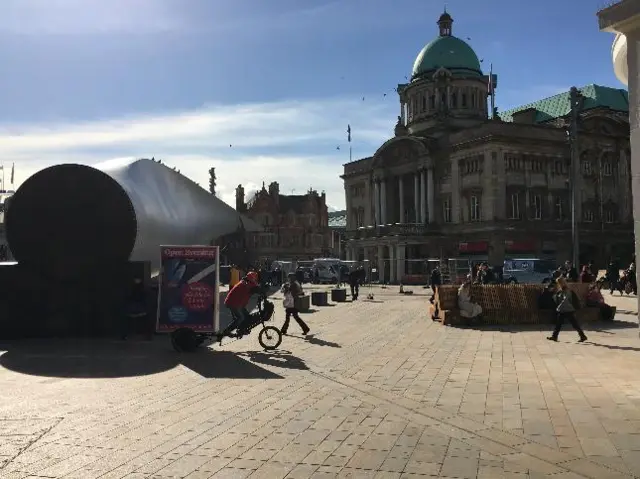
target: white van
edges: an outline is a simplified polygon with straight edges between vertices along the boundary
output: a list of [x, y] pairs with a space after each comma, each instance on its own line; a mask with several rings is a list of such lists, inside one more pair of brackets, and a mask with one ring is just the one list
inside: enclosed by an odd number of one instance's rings
[[519, 284], [534, 284], [547, 283], [551, 281], [553, 273], [556, 268], [554, 260], [534, 258], [512, 258], [504, 260], [503, 273], [503, 278], [506, 283]]
[[313, 260], [313, 283], [326, 283], [333, 284], [337, 283], [340, 276], [340, 270], [341, 260], [337, 258], [318, 258]]

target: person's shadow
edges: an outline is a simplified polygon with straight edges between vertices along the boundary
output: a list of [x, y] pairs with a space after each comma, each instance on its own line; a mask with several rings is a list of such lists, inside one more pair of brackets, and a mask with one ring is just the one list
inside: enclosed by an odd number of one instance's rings
[[628, 346], [620, 346], [603, 344], [597, 343], [588, 340], [583, 343], [584, 344], [600, 347], [606, 348], [611, 350], [632, 351], [640, 351], [640, 348], [636, 347]]
[[288, 336], [293, 337], [300, 339], [306, 340], [308, 343], [319, 346], [323, 346], [337, 348], [341, 348], [341, 345], [335, 342], [328, 341], [318, 338], [313, 334], [308, 334], [305, 336], [299, 336], [288, 334]]
[[309, 370], [309, 368], [303, 360], [291, 354], [291, 352], [283, 350], [269, 352], [263, 351], [250, 351], [239, 353], [237, 355], [247, 357], [250, 361], [264, 365], [288, 369]]

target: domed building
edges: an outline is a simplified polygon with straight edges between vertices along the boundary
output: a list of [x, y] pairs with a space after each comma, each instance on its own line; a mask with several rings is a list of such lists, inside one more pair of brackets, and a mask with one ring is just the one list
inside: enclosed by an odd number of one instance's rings
[[[438, 36], [421, 49], [414, 62], [409, 82], [397, 86], [400, 108], [394, 136], [380, 146], [373, 156], [346, 163], [342, 177], [345, 185], [347, 213], [347, 259], [373, 261], [383, 282], [411, 282], [411, 276], [425, 273], [425, 260], [444, 260], [444, 264], [463, 264], [467, 261], [484, 261], [501, 266], [506, 258], [544, 258], [559, 262], [571, 258], [571, 207], [569, 183], [570, 152], [567, 137], [570, 107], [568, 91], [499, 114], [489, 106], [498, 86], [498, 75], [482, 70], [482, 63], [470, 44], [454, 35], [453, 18], [445, 11], [437, 21]], [[581, 260], [604, 263], [613, 255], [625, 261], [633, 252], [633, 236], [629, 142], [628, 99], [627, 91], [590, 84], [579, 90], [585, 99], [580, 114], [581, 176], [578, 180], [580, 202], [575, 207], [580, 223]]]

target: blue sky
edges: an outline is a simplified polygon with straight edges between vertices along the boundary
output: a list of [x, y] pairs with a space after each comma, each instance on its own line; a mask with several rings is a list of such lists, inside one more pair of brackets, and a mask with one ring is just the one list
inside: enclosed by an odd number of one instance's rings
[[[392, 89], [406, 78], [420, 49], [437, 34], [436, 21], [445, 4], [422, 0], [33, 0], [1, 0], [0, 7], [0, 149], [5, 167], [16, 162], [16, 184], [46, 165], [64, 162], [92, 163], [113, 157], [154, 156], [174, 165], [201, 185], [207, 185], [207, 169], [217, 167], [221, 197], [231, 202], [238, 182], [254, 189], [264, 181], [280, 180], [282, 191], [299, 193], [311, 187], [327, 191], [329, 205], [340, 208], [344, 205], [344, 190], [338, 176], [347, 157], [346, 124], [352, 124], [354, 157], [369, 155], [391, 134], [400, 105]], [[448, 0], [447, 9], [454, 19], [453, 34], [470, 42], [487, 70], [491, 62], [499, 80], [496, 102], [502, 110], [557, 93], [572, 86], [593, 83], [621, 87], [612, 72], [610, 51], [612, 35], [598, 32], [596, 11], [604, 5], [603, 0], [539, 0], [535, 2]]]

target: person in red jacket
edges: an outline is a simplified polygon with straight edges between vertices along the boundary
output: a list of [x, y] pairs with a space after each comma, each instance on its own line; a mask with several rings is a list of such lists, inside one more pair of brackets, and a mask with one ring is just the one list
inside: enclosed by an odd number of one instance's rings
[[233, 317], [233, 321], [229, 327], [228, 332], [236, 328], [238, 332], [242, 331], [242, 325], [250, 320], [250, 314], [246, 308], [252, 295], [260, 289], [258, 283], [258, 273], [251, 271], [237, 283], [234, 287], [230, 289], [225, 298], [224, 303], [231, 312]]

